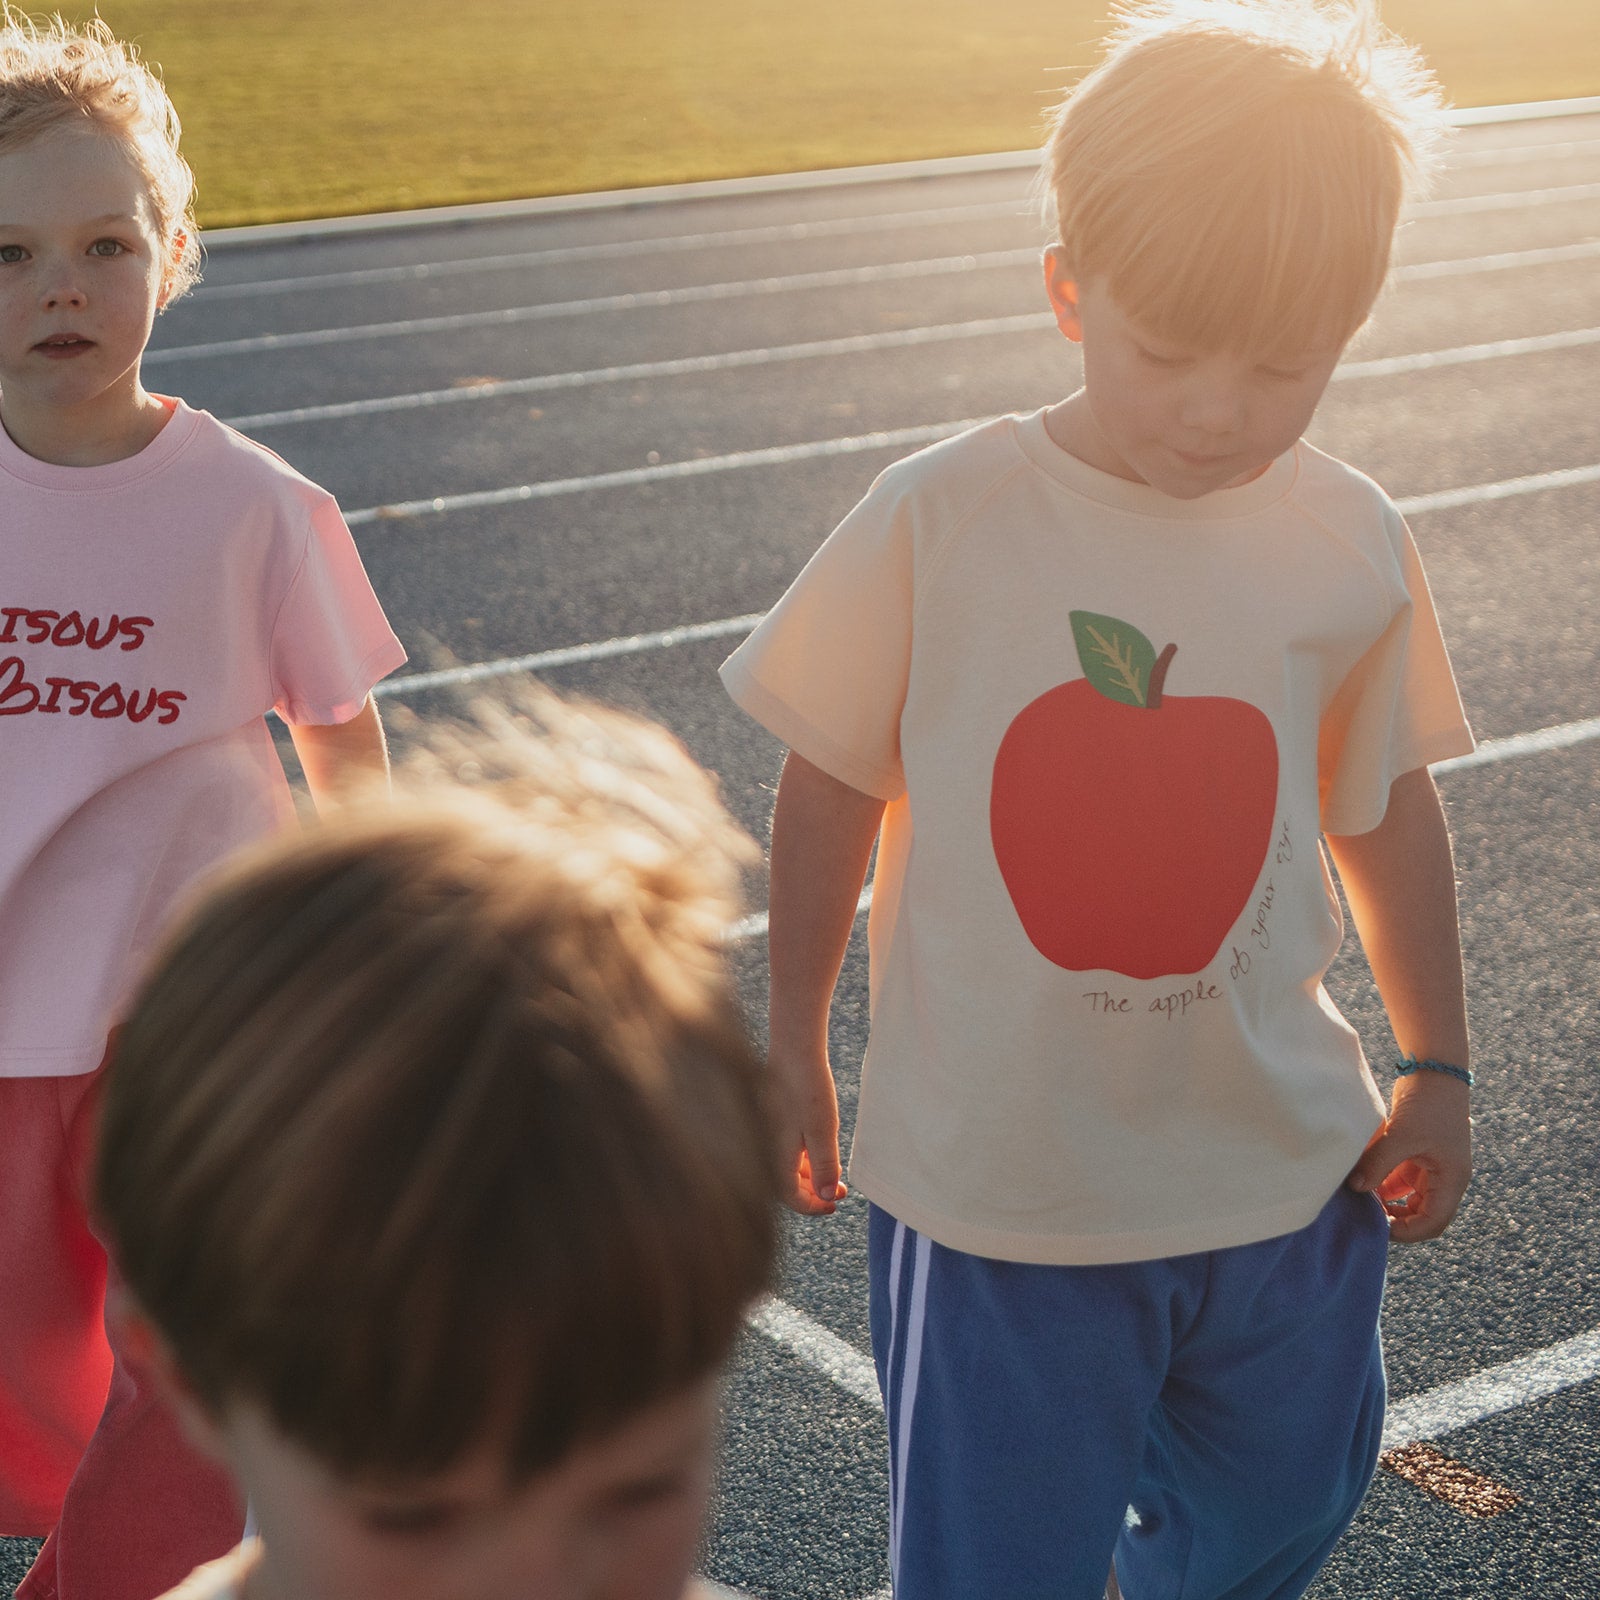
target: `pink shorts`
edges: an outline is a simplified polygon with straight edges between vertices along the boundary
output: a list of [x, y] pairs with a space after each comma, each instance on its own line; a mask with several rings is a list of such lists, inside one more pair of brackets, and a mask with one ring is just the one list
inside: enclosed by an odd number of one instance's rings
[[0, 1535], [49, 1535], [30, 1573], [16, 1589], [17, 1600], [150, 1600], [237, 1542], [244, 1520], [232, 1487], [220, 1468], [193, 1450], [144, 1369], [115, 1349], [103, 1316], [108, 1279], [116, 1276], [88, 1222], [86, 1206], [96, 1104], [104, 1063], [95, 1073], [72, 1077], [0, 1079], [0, 1392]]

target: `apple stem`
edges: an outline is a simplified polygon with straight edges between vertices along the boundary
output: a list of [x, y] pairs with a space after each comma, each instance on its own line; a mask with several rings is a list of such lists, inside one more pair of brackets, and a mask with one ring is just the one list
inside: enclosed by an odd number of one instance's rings
[[1168, 643], [1158, 656], [1151, 669], [1144, 703], [1146, 709], [1157, 709], [1161, 704], [1163, 685], [1177, 648], [1176, 643]]

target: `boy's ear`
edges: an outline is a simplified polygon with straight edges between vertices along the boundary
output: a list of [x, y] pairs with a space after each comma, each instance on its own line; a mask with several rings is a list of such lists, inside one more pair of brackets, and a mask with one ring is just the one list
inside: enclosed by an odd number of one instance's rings
[[1064, 245], [1056, 244], [1046, 248], [1042, 257], [1046, 291], [1059, 328], [1065, 337], [1075, 343], [1082, 343], [1082, 328], [1078, 306], [1079, 286]]
[[136, 1367], [148, 1378], [178, 1418], [188, 1439], [204, 1454], [226, 1465], [221, 1433], [210, 1413], [182, 1375], [169, 1345], [125, 1287], [115, 1287], [107, 1297], [105, 1313], [109, 1331], [123, 1362]]

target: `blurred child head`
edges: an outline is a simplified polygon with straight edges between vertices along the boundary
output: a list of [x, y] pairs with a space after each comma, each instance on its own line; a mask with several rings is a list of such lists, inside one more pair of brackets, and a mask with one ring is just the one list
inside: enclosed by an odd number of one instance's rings
[[441, 736], [395, 802], [357, 806], [240, 864], [177, 931], [134, 1006], [108, 1078], [97, 1170], [98, 1202], [130, 1294], [198, 1429], [235, 1470], [263, 1534], [260, 1592], [321, 1600], [678, 1596], [696, 1551], [714, 1447], [717, 1372], [774, 1264], [776, 1179], [757, 1068], [724, 972], [722, 942], [747, 844], [720, 807], [710, 781], [662, 731], [615, 714], [540, 703], [536, 733], [498, 714], [491, 739]]
[[1059, 271], [1077, 283], [1100, 282], [1129, 317], [1154, 338], [1196, 348], [1295, 359], [1309, 350], [1343, 346], [1366, 319], [1384, 280], [1402, 199], [1422, 174], [1439, 118], [1439, 93], [1414, 50], [1380, 27], [1369, 0], [1156, 0], [1123, 8], [1102, 61], [1067, 96], [1048, 135], [1044, 175], [1059, 232]]
[[179, 152], [180, 121], [163, 86], [131, 46], [119, 42], [98, 18], [77, 29], [56, 16], [40, 22], [0, 5], [0, 157], [24, 149], [44, 137], [71, 130], [98, 133], [124, 154], [138, 175], [153, 212], [165, 267], [163, 305], [182, 294], [198, 277], [199, 255], [198, 231], [192, 213], [195, 179]]

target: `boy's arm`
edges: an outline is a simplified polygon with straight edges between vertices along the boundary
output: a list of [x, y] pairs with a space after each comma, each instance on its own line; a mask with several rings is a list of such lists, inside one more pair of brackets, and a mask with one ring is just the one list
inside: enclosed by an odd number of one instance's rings
[[841, 783], [791, 751], [783, 768], [773, 817], [769, 900], [770, 1028], [769, 1073], [783, 1161], [792, 1176], [785, 1204], [805, 1215], [830, 1214], [843, 1194], [836, 1093], [828, 1053], [828, 1015], [885, 802]]
[[312, 724], [290, 725], [291, 737], [312, 796], [320, 811], [355, 780], [370, 779], [388, 782], [389, 766], [385, 739], [375, 700], [370, 693], [358, 713], [343, 723], [324, 725]]
[[[1469, 1049], [1453, 864], [1445, 817], [1431, 775], [1422, 767], [1395, 780], [1383, 822], [1368, 834], [1326, 837], [1401, 1051], [1467, 1068]], [[1420, 1070], [1395, 1081], [1389, 1117], [1349, 1177], [1351, 1188], [1376, 1191], [1390, 1206], [1392, 1239], [1414, 1243], [1440, 1235], [1455, 1215], [1472, 1174], [1468, 1085], [1438, 1071]]]

